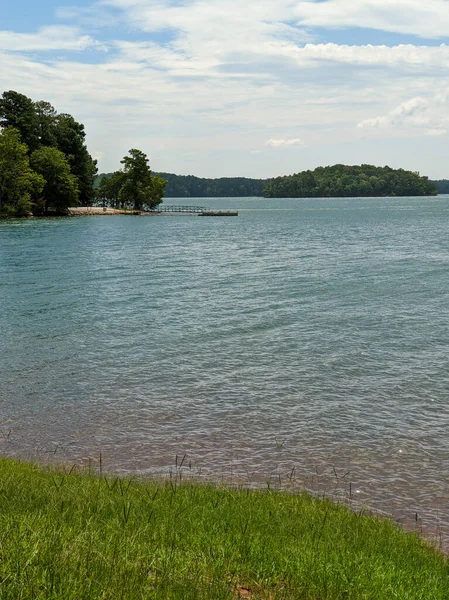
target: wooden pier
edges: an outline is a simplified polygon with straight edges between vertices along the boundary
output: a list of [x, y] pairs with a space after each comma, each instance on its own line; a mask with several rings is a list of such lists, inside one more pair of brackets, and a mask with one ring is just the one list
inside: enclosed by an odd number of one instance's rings
[[199, 216], [238, 216], [238, 211], [232, 210], [218, 210], [200, 206], [192, 206], [174, 205], [170, 206], [166, 205], [162, 205], [154, 210], [152, 214], [181, 214], [179, 213], [188, 214], [195, 214]]

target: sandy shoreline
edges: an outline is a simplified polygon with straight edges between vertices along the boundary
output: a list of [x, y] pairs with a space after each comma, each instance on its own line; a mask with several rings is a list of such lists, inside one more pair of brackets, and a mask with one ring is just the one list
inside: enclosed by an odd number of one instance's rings
[[71, 216], [101, 215], [111, 215], [130, 214], [130, 211], [127, 211], [118, 209], [102, 207], [72, 207], [68, 209], [68, 214]]

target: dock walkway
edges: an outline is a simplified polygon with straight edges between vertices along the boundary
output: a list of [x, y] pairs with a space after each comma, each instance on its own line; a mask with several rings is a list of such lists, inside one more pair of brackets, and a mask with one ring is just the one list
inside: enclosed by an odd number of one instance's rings
[[152, 214], [156, 213], [159, 214], [173, 214], [177, 213], [192, 214], [196, 214], [200, 216], [238, 216], [238, 211], [232, 210], [211, 209], [206, 207], [199, 206], [169, 205], [162, 205], [156, 208]]

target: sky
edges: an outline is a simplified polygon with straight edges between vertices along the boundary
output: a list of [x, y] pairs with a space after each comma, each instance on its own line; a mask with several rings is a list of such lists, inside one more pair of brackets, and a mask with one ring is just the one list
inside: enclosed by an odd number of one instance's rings
[[0, 92], [13, 89], [34, 99], [50, 101], [58, 112], [67, 112], [86, 125], [88, 149], [98, 161], [100, 173], [116, 170], [129, 148], [138, 148], [148, 155], [152, 170], [204, 177], [244, 176], [266, 178], [338, 163], [387, 165], [416, 171], [435, 179], [449, 177], [449, 0], [38, 0], [11, 0], [0, 17]]

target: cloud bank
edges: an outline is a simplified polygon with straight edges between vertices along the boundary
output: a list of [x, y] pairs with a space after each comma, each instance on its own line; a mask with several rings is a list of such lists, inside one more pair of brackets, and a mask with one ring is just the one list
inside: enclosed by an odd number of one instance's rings
[[[79, 7], [61, 7], [52, 23], [40, 23], [35, 32], [16, 31], [3, 22], [4, 31], [0, 31], [0, 55], [3, 89], [16, 89], [36, 99], [48, 99], [61, 111], [70, 112], [86, 124], [90, 150], [101, 158], [100, 169], [112, 170], [130, 147], [140, 147], [150, 155], [155, 169], [208, 176], [232, 175], [271, 176], [335, 162], [393, 164], [444, 176], [442, 152], [446, 137], [449, 96], [449, 0], [359, 0], [356, 4], [345, 0], [247, 0], [244, 5], [236, 0], [103, 0]], [[392, 45], [375, 43], [372, 30], [399, 35]], [[364, 44], [351, 43], [355, 31], [364, 31]], [[338, 30], [344, 44], [325, 38]], [[261, 151], [268, 148], [284, 150], [278, 153]], [[296, 151], [306, 145], [307, 152]]]

